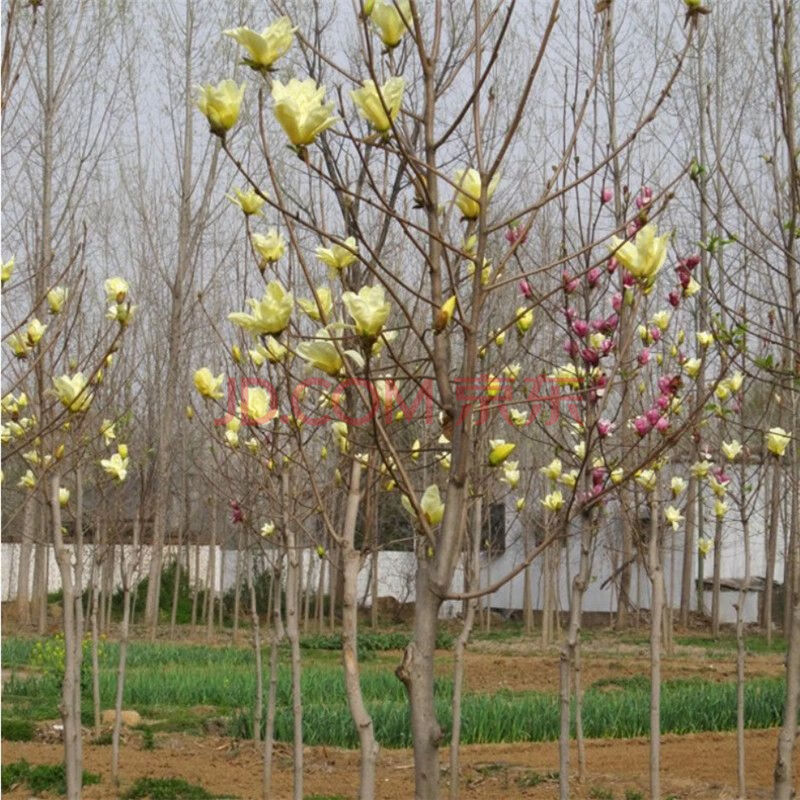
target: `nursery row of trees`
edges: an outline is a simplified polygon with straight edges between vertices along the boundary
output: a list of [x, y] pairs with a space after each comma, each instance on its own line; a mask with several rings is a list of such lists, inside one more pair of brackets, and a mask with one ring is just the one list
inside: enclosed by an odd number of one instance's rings
[[[796, 280], [800, 203], [796, 100], [798, 34], [791, 1], [586, 3], [364, 1], [341, 5], [273, 0], [265, 8], [248, 3], [25, 3], [9, 0], [3, 42], [3, 414], [4, 526], [20, 538], [16, 606], [21, 624], [44, 625], [48, 548], [54, 549], [61, 578], [66, 659], [62, 699], [69, 798], [81, 796], [80, 672], [84, 631], [103, 622], [103, 569], [120, 574], [123, 591], [121, 641], [126, 644], [145, 537], [149, 552], [143, 620], [151, 638], [157, 633], [166, 547], [216, 543], [224, 530], [235, 538], [254, 644], [254, 667], [261, 676], [261, 636], [253, 567], [260, 551], [274, 555], [263, 795], [269, 797], [278, 643], [285, 635], [291, 647], [295, 799], [303, 796], [303, 715], [300, 688], [301, 550], [312, 545], [339, 587], [343, 664], [348, 700], [361, 745], [360, 798], [374, 798], [379, 743], [359, 683], [357, 575], [369, 554], [386, 542], [381, 523], [416, 554], [412, 635], [397, 671], [410, 699], [416, 798], [438, 798], [441, 732], [434, 705], [433, 659], [442, 602], [464, 601], [463, 627], [455, 648], [450, 796], [456, 798], [463, 656], [481, 599], [542, 560], [543, 644], [560, 641], [560, 797], [569, 797], [571, 720], [574, 712], [583, 774], [579, 637], [583, 602], [598, 541], [613, 526], [618, 627], [631, 624], [633, 570], [641, 564], [650, 582], [652, 797], [659, 797], [660, 663], [675, 621], [665, 592], [664, 557], [675, 536], [682, 537], [680, 621], [689, 619], [695, 554], [713, 554], [712, 631], [718, 631], [722, 543], [738, 536], [744, 565], [738, 606], [739, 790], [744, 797], [744, 603], [753, 581], [751, 518], [765, 519], [765, 628], [773, 630], [772, 583], [783, 579], [787, 646], [785, 719], [776, 746], [775, 797], [790, 798], [800, 685], [800, 478], [797, 374], [800, 321]], [[489, 507], [498, 501], [512, 509], [524, 537], [524, 558], [511, 573], [480, 581], [479, 559]], [[580, 562], [571, 579], [567, 625], [557, 634], [555, 584], [566, 540], [579, 542]], [[213, 591], [192, 617], [214, 624]], [[125, 646], [120, 649], [117, 709], [121, 709]], [[81, 551], [89, 538], [95, 546], [88, 577]], [[263, 687], [259, 679], [253, 729], [259, 731]], [[81, 594], [89, 583], [88, 622]]]

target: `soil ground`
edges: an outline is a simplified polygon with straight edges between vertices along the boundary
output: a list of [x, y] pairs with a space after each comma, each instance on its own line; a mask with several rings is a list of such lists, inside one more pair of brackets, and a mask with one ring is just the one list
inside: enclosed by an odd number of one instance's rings
[[[228, 793], [247, 800], [260, 798], [260, 757], [251, 744], [228, 739], [166, 734], [156, 738], [156, 750], [142, 750], [136, 735], [131, 733], [121, 755], [122, 788], [140, 776], [179, 777], [202, 785], [211, 792]], [[520, 798], [554, 798], [558, 796], [556, 742], [507, 745], [475, 745], [462, 747], [461, 797], [513, 800]], [[736, 746], [734, 733], [715, 733], [662, 737], [662, 785], [664, 797], [723, 799], [736, 798]], [[641, 738], [630, 740], [594, 740], [587, 742], [587, 775], [582, 785], [575, 781], [570, 795], [577, 800], [603, 797], [648, 796], [648, 741]], [[305, 795], [356, 797], [358, 752], [326, 748], [306, 748]], [[748, 798], [769, 798], [777, 730], [746, 731]], [[412, 756], [410, 750], [386, 750], [381, 753], [378, 772], [378, 797], [384, 800], [406, 800], [413, 796]], [[110, 746], [85, 746], [85, 768], [102, 775], [102, 783], [84, 789], [85, 800], [113, 798], [118, 795], [110, 788]], [[56, 763], [64, 756], [60, 744], [3, 742], [3, 760], [7, 763], [23, 758], [32, 763]], [[274, 783], [277, 798], [291, 798], [291, 755], [287, 745], [278, 745]], [[5, 795], [10, 800], [31, 797], [28, 790], [16, 790]], [[446, 770], [447, 750], [441, 750], [441, 766]], [[796, 767], [796, 780], [800, 780], [800, 758]]]

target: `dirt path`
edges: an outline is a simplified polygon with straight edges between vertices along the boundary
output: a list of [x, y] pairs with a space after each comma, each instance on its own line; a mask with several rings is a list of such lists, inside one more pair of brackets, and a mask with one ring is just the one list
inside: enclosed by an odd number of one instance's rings
[[[260, 795], [260, 760], [251, 745], [229, 740], [166, 735], [157, 739], [157, 750], [142, 751], [133, 736], [123, 751], [121, 762], [123, 789], [140, 776], [182, 777], [213, 792], [230, 793], [244, 800], [256, 800]], [[463, 747], [462, 798], [482, 799], [553, 798], [557, 796], [556, 766], [557, 751], [555, 742], [507, 745], [476, 745]], [[661, 753], [664, 797], [724, 799], [735, 798], [735, 735], [727, 733], [664, 737]], [[646, 739], [628, 740], [594, 740], [587, 743], [588, 777], [582, 786], [576, 783], [571, 796], [577, 800], [601, 796], [624, 800], [626, 791], [647, 796], [648, 748]], [[305, 794], [355, 796], [358, 752], [326, 748], [307, 748]], [[777, 731], [747, 731], [748, 798], [769, 798]], [[384, 800], [406, 800], [414, 793], [411, 754], [408, 750], [386, 750], [380, 756], [378, 797]], [[3, 763], [25, 758], [32, 763], [55, 763], [63, 757], [60, 744], [3, 742]], [[84, 790], [86, 800], [117, 797], [109, 785], [110, 747], [86, 746], [86, 768], [102, 774], [102, 783]], [[291, 797], [291, 761], [288, 746], [278, 747], [275, 786], [279, 799]], [[4, 796], [20, 800], [30, 798], [28, 790], [16, 790]], [[447, 753], [441, 750], [442, 767], [446, 767]], [[796, 781], [800, 781], [800, 762], [798, 758]]]

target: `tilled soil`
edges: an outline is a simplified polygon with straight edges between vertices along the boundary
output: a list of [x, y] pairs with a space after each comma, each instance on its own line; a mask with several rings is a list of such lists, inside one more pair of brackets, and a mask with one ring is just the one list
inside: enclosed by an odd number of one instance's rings
[[[179, 777], [203, 786], [210, 792], [257, 800], [261, 795], [261, 761], [252, 744], [228, 739], [165, 734], [156, 737], [156, 750], [141, 750], [139, 736], [131, 732], [121, 754], [121, 786], [123, 790], [140, 776]], [[557, 743], [533, 743], [529, 744], [464, 746], [461, 753], [461, 797], [512, 800], [519, 798], [557, 798]], [[734, 733], [708, 733], [680, 736], [664, 735], [662, 747], [662, 789], [663, 797], [725, 799], [736, 797], [736, 746]], [[629, 740], [591, 740], [586, 743], [587, 774], [582, 784], [574, 780], [570, 796], [579, 800], [610, 796], [617, 800], [648, 795], [648, 741], [641, 738]], [[305, 749], [305, 795], [356, 797], [358, 775], [358, 752], [320, 747]], [[777, 730], [746, 731], [748, 798], [769, 798], [772, 779]], [[379, 757], [377, 797], [387, 800], [407, 800], [413, 796], [412, 753], [408, 750], [384, 750]], [[110, 746], [85, 746], [85, 769], [102, 774], [102, 783], [84, 789], [85, 800], [119, 797], [110, 784]], [[25, 758], [32, 763], [56, 763], [64, 756], [60, 744], [3, 742], [3, 763]], [[291, 751], [287, 745], [276, 746], [274, 785], [276, 798], [291, 798]], [[443, 789], [447, 783], [448, 752], [441, 750]], [[4, 795], [10, 799], [30, 798], [29, 790], [17, 789]], [[796, 781], [800, 781], [800, 757], [796, 766]]]

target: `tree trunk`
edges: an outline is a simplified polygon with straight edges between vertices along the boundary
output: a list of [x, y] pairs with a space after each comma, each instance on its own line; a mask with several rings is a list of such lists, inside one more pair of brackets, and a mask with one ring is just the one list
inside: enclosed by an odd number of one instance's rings
[[216, 540], [218, 516], [218, 503], [215, 498], [212, 502], [211, 538], [208, 556], [206, 583], [206, 638], [210, 641], [213, 631], [214, 621], [216, 576], [215, 575], [216, 545]]
[[766, 633], [768, 645], [772, 643], [773, 623], [773, 604], [774, 580], [777, 550], [780, 500], [780, 483], [781, 471], [776, 458], [771, 470], [771, 496], [766, 547], [766, 568], [762, 615], [762, 623]]
[[255, 701], [253, 720], [253, 740], [257, 745], [261, 739], [261, 726], [263, 710], [263, 675], [259, 618], [258, 614], [253, 572], [254, 566], [254, 554], [248, 547], [246, 569], [250, 606], [252, 633], [252, 643], [254, 651], [256, 678]]
[[59, 709], [63, 724], [65, 761], [66, 795], [69, 800], [80, 800], [82, 785], [82, 743], [80, 689], [80, 677], [82, 646], [81, 614], [76, 610], [80, 602], [80, 592], [76, 596], [70, 553], [64, 543], [61, 530], [61, 510], [59, 500], [60, 477], [57, 471], [51, 478], [50, 503], [55, 551], [61, 579], [63, 595], [63, 620], [65, 664], [61, 703]]
[[696, 546], [695, 525], [697, 506], [697, 478], [691, 475], [688, 482], [685, 520], [684, 541], [682, 559], [680, 614], [680, 623], [682, 627], [688, 628], [693, 588], [692, 581], [693, 564], [697, 550]]
[[[589, 579], [592, 536], [592, 525], [589, 519], [581, 518], [580, 557], [579, 568], [572, 582], [570, 604], [570, 615], [569, 624], [561, 647], [559, 668], [560, 682], [560, 694], [559, 783], [561, 800], [569, 800], [569, 758], [570, 736], [570, 676], [574, 666], [580, 632], [583, 596]], [[569, 559], [569, 551], [567, 547], [565, 558]], [[560, 548], [560, 540], [554, 546]], [[576, 699], [579, 690], [576, 683]], [[568, 532], [564, 530], [565, 538]]]
[[300, 651], [298, 594], [300, 573], [296, 537], [290, 521], [289, 507], [290, 491], [290, 479], [289, 472], [285, 470], [282, 474], [281, 494], [283, 521], [283, 531], [287, 562], [286, 603], [286, 633], [290, 643], [291, 657], [292, 706], [293, 722], [293, 800], [303, 800], [303, 719], [301, 685], [301, 655]]
[[713, 569], [712, 605], [711, 612], [711, 634], [715, 637], [719, 635], [720, 618], [720, 592], [721, 570], [721, 546], [723, 522], [723, 517], [717, 516], [715, 522]]
[[35, 533], [36, 512], [35, 495], [30, 492], [25, 496], [23, 516], [23, 528], [17, 574], [17, 592], [16, 601], [17, 619], [20, 625], [29, 626], [31, 621], [30, 592], [30, 580], [31, 558]]
[[[743, 615], [751, 578], [751, 569], [749, 545], [749, 522], [747, 517], [744, 513], [742, 517], [745, 566], [745, 576], [740, 588], [736, 609], [737, 667], [737, 770], [739, 797], [743, 800], [746, 796], [745, 757], [745, 648]], [[744, 488], [744, 474], [741, 484]]]
[[[410, 703], [412, 736], [414, 748], [415, 800], [438, 800], [439, 771], [438, 748], [443, 735], [435, 714], [433, 657], [435, 650], [439, 607], [442, 602], [431, 586], [430, 571], [433, 567], [423, 551], [418, 557], [416, 581], [415, 610], [411, 641], [406, 648], [402, 662], [395, 672], [407, 688]], [[424, 542], [420, 547], [425, 550]]]
[[273, 568], [270, 589], [270, 594], [272, 614], [272, 622], [269, 665], [269, 680], [263, 756], [262, 792], [264, 800], [269, 800], [271, 796], [272, 756], [274, 740], [274, 727], [276, 711], [276, 705], [278, 674], [278, 646], [284, 635], [281, 613], [281, 556]]
[[648, 566], [650, 575], [651, 591], [650, 628], [650, 670], [651, 674], [650, 703], [650, 793], [652, 800], [657, 800], [661, 797], [660, 770], [660, 705], [661, 683], [661, 639], [664, 587], [663, 571], [660, 561], [659, 533], [660, 529], [660, 510], [657, 486], [651, 499], [651, 528], [648, 546]]
[[[241, 572], [242, 550], [242, 533], [241, 528], [237, 529], [236, 544], [235, 579], [234, 602], [232, 641], [235, 645], [237, 643], [238, 635], [241, 594]], [[248, 575], [250, 575], [250, 569], [248, 565]]]
[[112, 779], [115, 785], [119, 786], [119, 764], [121, 719], [126, 671], [126, 664], [131, 612], [131, 580], [134, 570], [132, 560], [138, 558], [139, 529], [139, 518], [138, 513], [134, 520], [133, 539], [133, 548], [130, 561], [126, 564], [123, 551], [121, 555], [121, 574], [123, 593], [123, 601], [122, 618], [120, 630], [119, 655], [115, 701], [115, 713], [112, 737]]
[[[460, 785], [460, 765], [461, 704], [464, 672], [464, 655], [473, 627], [478, 604], [478, 598], [471, 598], [466, 601], [466, 610], [462, 630], [455, 643], [454, 654], [452, 702], [452, 725], [450, 749], [450, 800], [458, 800]], [[477, 496], [473, 508], [473, 528], [471, 541], [465, 561], [464, 577], [465, 591], [477, 589], [479, 582], [479, 559], [482, 524], [482, 512], [483, 496]]]
[[354, 545], [356, 525], [361, 495], [360, 485], [361, 465], [358, 460], [352, 459], [350, 482], [342, 535], [343, 587], [342, 628], [342, 655], [346, 690], [350, 712], [359, 735], [360, 757], [359, 800], [375, 800], [376, 765], [379, 749], [374, 733], [373, 721], [365, 705], [361, 689], [357, 649], [358, 608], [357, 603], [357, 582], [361, 558]]

